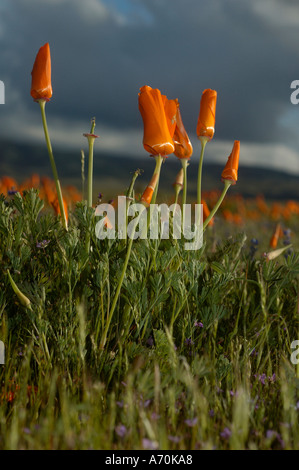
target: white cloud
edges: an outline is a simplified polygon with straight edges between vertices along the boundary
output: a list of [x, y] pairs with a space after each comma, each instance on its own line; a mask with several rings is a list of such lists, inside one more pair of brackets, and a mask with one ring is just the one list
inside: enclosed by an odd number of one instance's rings
[[[240, 166], [253, 166], [279, 170], [293, 174], [299, 174], [299, 152], [283, 144], [258, 143], [241, 141], [240, 150]], [[143, 137], [143, 128], [121, 129], [107, 126], [100, 123], [96, 123], [95, 133], [100, 136], [95, 143], [95, 151], [101, 154], [109, 154], [118, 156], [139, 158], [147, 154], [143, 147], [142, 141]], [[44, 135], [38, 106], [29, 112], [20, 106], [18, 113], [6, 119], [3, 123], [2, 135], [15, 142], [20, 142], [45, 144]], [[73, 150], [78, 152], [82, 149], [88, 153], [88, 144], [83, 134], [90, 131], [90, 122], [76, 121], [69, 126], [66, 121], [61, 118], [51, 116], [48, 120], [49, 131], [54, 153], [55, 155], [55, 148]], [[225, 165], [233, 145], [233, 141], [219, 140], [216, 137], [206, 145], [204, 163], [219, 163]], [[200, 143], [195, 135], [189, 135], [193, 148], [192, 160], [198, 160], [200, 152]]]
[[276, 26], [287, 27], [299, 27], [299, 6], [297, 1], [277, 0], [251, 0], [251, 5], [254, 12], [268, 22]]

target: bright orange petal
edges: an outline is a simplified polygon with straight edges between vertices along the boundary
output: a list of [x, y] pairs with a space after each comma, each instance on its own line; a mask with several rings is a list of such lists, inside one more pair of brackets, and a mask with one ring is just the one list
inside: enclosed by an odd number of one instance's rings
[[[148, 86], [143, 86], [140, 90], [140, 92], [138, 96], [139, 108], [144, 124], [144, 130], [143, 143], [145, 150], [154, 155], [159, 155], [166, 156], [174, 152], [174, 146], [172, 136], [169, 129], [164, 107], [164, 100], [159, 89], [153, 89]], [[167, 105], [171, 109], [172, 105]]]
[[210, 140], [212, 139], [215, 131], [216, 104], [217, 98], [217, 92], [214, 90], [206, 89], [202, 94], [199, 114], [197, 126], [197, 137], [206, 137]]
[[51, 73], [51, 63], [50, 48], [48, 43], [40, 48], [37, 54], [33, 67], [31, 74], [32, 76], [31, 92], [31, 96], [35, 99], [44, 99], [49, 100], [52, 96]]
[[221, 175], [222, 180], [227, 180], [231, 181], [232, 184], [235, 184], [238, 178], [239, 152], [240, 154], [240, 141], [235, 141], [233, 147], [232, 151], [229, 157], [225, 167]]

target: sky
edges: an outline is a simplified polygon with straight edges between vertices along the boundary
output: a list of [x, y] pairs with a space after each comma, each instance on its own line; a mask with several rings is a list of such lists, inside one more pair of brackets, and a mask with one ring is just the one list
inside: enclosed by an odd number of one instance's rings
[[143, 123], [138, 107], [138, 91], [144, 84], [158, 89], [169, 98], [178, 98], [183, 121], [194, 148], [193, 159], [199, 159], [200, 145], [195, 133], [202, 93], [207, 87], [217, 90], [216, 126], [213, 140], [207, 145], [205, 160], [225, 164], [235, 139], [241, 142], [240, 165], [255, 165], [299, 174], [299, 106], [291, 103], [291, 83], [299, 78], [299, 2], [295, 0], [39, 0], [0, 0], [0, 80], [5, 84], [5, 104], [0, 105], [0, 139], [8, 139], [17, 142], [44, 143], [39, 106], [30, 97], [31, 71], [39, 47], [49, 41], [51, 53], [53, 97], [46, 107], [48, 123], [53, 147], [80, 151], [87, 143], [82, 134], [89, 131], [91, 118], [96, 117], [97, 148], [99, 152], [144, 158], [148, 156], [142, 145]]

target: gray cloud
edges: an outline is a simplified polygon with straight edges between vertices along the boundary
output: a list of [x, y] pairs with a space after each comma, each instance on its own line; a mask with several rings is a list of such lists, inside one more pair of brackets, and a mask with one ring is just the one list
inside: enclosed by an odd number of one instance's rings
[[[207, 2], [196, 0], [128, 0], [124, 1], [76, 0], [15, 0], [11, 2], [6, 0], [0, 8], [0, 34], [1, 56], [0, 78], [6, 85], [6, 106], [1, 108], [3, 124], [0, 128], [0, 137], [11, 136], [15, 131], [14, 122], [20, 123], [20, 115], [26, 122], [27, 134], [35, 140], [40, 124], [37, 106], [30, 97], [30, 73], [38, 48], [46, 42], [51, 43], [53, 98], [47, 109], [49, 122], [55, 123], [55, 136], [64, 131], [68, 140], [86, 121], [85, 131], [92, 116], [96, 116], [98, 133], [107, 130], [112, 145], [113, 132], [118, 143], [117, 135], [139, 135], [142, 128], [137, 96], [140, 87], [146, 84], [158, 88], [169, 97], [179, 99], [183, 118], [187, 131], [191, 134], [195, 133], [201, 94], [206, 87], [218, 90], [215, 139], [232, 142], [235, 138], [250, 144], [278, 145], [277, 149], [289, 147], [293, 165], [298, 142], [297, 129], [299, 122], [295, 108], [290, 102], [290, 82], [298, 77], [299, 53], [295, 39], [299, 31], [299, 7], [295, 1], [270, 0], [243, 2], [236, 0], [211, 0]], [[258, 160], [258, 149], [254, 147], [253, 160]]]

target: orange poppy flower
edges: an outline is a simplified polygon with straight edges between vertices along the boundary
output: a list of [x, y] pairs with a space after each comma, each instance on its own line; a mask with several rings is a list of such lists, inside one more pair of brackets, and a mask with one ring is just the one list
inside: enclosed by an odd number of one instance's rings
[[36, 100], [43, 99], [47, 101], [51, 98], [52, 94], [51, 75], [51, 63], [50, 48], [48, 43], [40, 48], [37, 54], [33, 67], [31, 74], [32, 76], [31, 92], [31, 96]]
[[144, 128], [143, 143], [145, 150], [154, 155], [160, 155], [164, 157], [174, 152], [173, 134], [175, 129], [175, 122], [177, 105], [176, 100], [168, 100], [165, 95], [161, 95], [160, 89], [153, 89], [148, 86], [143, 86], [140, 90], [138, 97], [139, 109], [143, 120]]
[[193, 148], [186, 131], [183, 123], [179, 107], [178, 106], [176, 117], [176, 125], [173, 138], [174, 143], [175, 147], [174, 154], [180, 159], [185, 158], [189, 159], [193, 152]]
[[209, 141], [212, 139], [215, 131], [215, 122], [216, 108], [217, 94], [216, 90], [206, 89], [202, 94], [200, 105], [200, 109], [199, 114], [197, 125], [197, 137], [207, 137]]
[[235, 141], [233, 147], [232, 151], [229, 157], [225, 167], [221, 175], [222, 181], [227, 180], [231, 181], [231, 184], [236, 184], [238, 177], [239, 154], [240, 152], [240, 141]]

